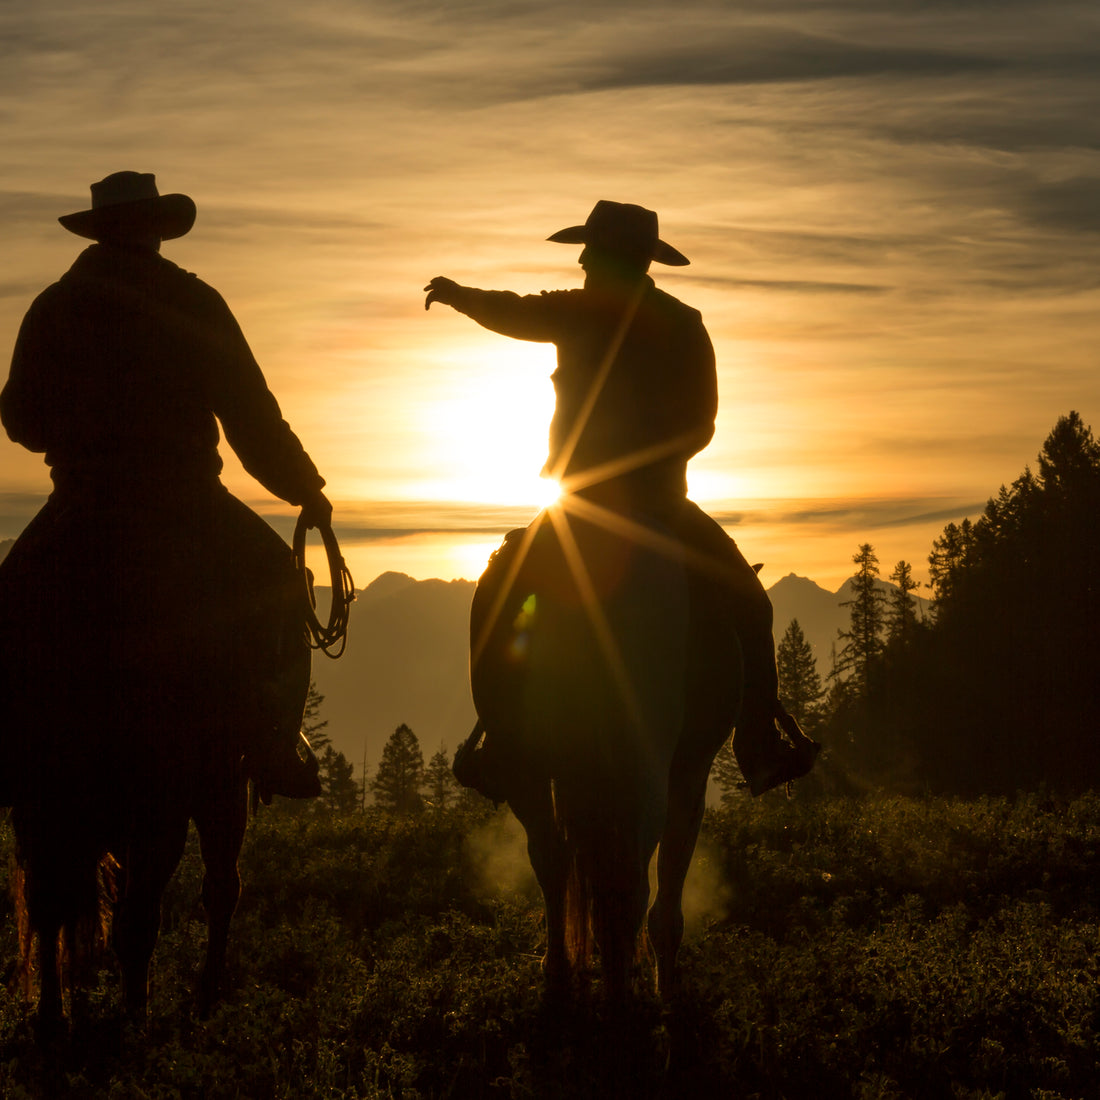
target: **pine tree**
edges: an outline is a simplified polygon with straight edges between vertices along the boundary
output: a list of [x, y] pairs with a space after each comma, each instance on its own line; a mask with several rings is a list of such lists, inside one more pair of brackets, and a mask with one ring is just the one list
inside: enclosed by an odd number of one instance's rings
[[1052, 496], [1061, 497], [1090, 492], [1100, 468], [1100, 442], [1095, 440], [1089, 427], [1085, 425], [1079, 413], [1072, 411], [1067, 416], [1061, 417], [1047, 438], [1038, 457], [1039, 475], [1043, 490]]
[[932, 551], [928, 558], [931, 591], [937, 614], [941, 607], [952, 595], [960, 573], [965, 569], [972, 556], [974, 544], [973, 527], [968, 519], [963, 519], [961, 524], [949, 523], [944, 529], [942, 536], [934, 541]]
[[329, 745], [325, 749], [320, 758], [321, 781], [325, 803], [334, 813], [343, 814], [351, 813], [359, 806], [360, 796], [360, 786], [354, 779], [354, 767], [342, 752], [336, 751]]
[[776, 655], [780, 698], [788, 710], [804, 730], [811, 731], [820, 723], [823, 689], [812, 648], [806, 639], [797, 619], [792, 619], [777, 647]]
[[901, 559], [888, 579], [896, 586], [889, 596], [886, 619], [887, 643], [893, 645], [898, 644], [905, 645], [911, 641], [918, 626], [917, 613], [917, 603], [912, 593], [919, 588], [919, 584], [913, 577], [911, 564]]
[[425, 786], [429, 803], [438, 811], [444, 811], [449, 804], [455, 801], [459, 788], [452, 771], [451, 761], [442, 744], [440, 750], [431, 758], [425, 772]]
[[377, 805], [393, 813], [404, 815], [417, 813], [422, 809], [423, 801], [421, 792], [425, 779], [425, 767], [421, 747], [415, 734], [406, 724], [401, 724], [386, 742], [376, 775], [369, 783]]
[[883, 646], [881, 635], [883, 630], [885, 597], [877, 582], [879, 570], [877, 558], [870, 543], [864, 543], [852, 558], [858, 569], [852, 581], [853, 598], [840, 604], [850, 608], [850, 630], [837, 632], [839, 639], [845, 642], [838, 657], [837, 668], [840, 673], [846, 673], [860, 692], [865, 691], [869, 668], [876, 657], [881, 653]]

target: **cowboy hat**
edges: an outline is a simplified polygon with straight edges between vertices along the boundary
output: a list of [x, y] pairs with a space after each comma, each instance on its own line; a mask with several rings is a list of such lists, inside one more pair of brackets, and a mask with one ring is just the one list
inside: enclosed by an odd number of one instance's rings
[[195, 223], [196, 209], [193, 199], [181, 194], [159, 195], [153, 174], [124, 171], [115, 173], [90, 186], [92, 203], [91, 209], [62, 216], [58, 219], [62, 226], [77, 235], [94, 240], [117, 235], [122, 232], [136, 228], [154, 230], [164, 241], [185, 235]]
[[682, 253], [659, 239], [657, 213], [637, 205], [601, 200], [596, 203], [583, 225], [573, 226], [559, 231], [546, 239], [556, 243], [591, 244], [614, 253], [675, 266], [684, 266], [691, 263]]

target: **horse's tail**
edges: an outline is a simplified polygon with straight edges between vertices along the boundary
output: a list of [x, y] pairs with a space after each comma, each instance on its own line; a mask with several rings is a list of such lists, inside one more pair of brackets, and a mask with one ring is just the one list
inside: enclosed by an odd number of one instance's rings
[[559, 783], [555, 783], [554, 792], [555, 825], [560, 839], [566, 865], [563, 904], [566, 953], [573, 971], [582, 975], [594, 956], [594, 933], [592, 917], [593, 878], [591, 853], [593, 846], [583, 822], [583, 815], [576, 812], [575, 802]]
[[614, 994], [625, 980], [641, 948], [636, 909], [638, 889], [637, 851], [622, 816], [615, 812], [614, 805], [597, 798], [574, 798], [575, 792], [555, 790], [555, 816], [568, 863], [564, 902], [566, 950], [575, 973], [583, 973], [599, 950], [605, 983]]
[[31, 952], [33, 941], [33, 932], [31, 928], [27, 898], [26, 869], [22, 863], [15, 860], [11, 872], [11, 892], [18, 937], [19, 959], [17, 974], [20, 989], [25, 999], [30, 1000], [34, 992], [34, 966]]

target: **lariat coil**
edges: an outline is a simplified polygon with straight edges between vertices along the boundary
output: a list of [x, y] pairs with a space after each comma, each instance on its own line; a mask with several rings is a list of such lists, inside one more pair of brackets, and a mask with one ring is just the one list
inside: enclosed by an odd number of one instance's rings
[[293, 537], [292, 546], [294, 567], [304, 581], [305, 589], [306, 625], [310, 647], [321, 650], [328, 658], [337, 659], [344, 653], [350, 616], [350, 607], [356, 596], [353, 579], [341, 555], [336, 537], [330, 523], [321, 524], [317, 528], [326, 552], [331, 581], [331, 604], [327, 624], [323, 624], [318, 617], [313, 575], [306, 565], [306, 536], [309, 528], [302, 513], [298, 519]]

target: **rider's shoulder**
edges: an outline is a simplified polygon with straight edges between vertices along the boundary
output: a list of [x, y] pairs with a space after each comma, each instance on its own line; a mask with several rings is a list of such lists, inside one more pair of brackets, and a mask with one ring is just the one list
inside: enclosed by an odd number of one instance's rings
[[677, 316], [683, 321], [698, 324], [702, 324], [702, 315], [701, 311], [677, 298], [662, 289], [655, 287], [652, 296], [656, 304], [666, 313]]
[[196, 305], [206, 305], [212, 308], [227, 308], [223, 298], [217, 290], [194, 273], [185, 269], [161, 256], [161, 277], [177, 293], [188, 298]]
[[158, 256], [159, 268], [163, 278], [179, 281], [183, 285], [206, 287], [211, 290], [197, 275], [163, 256]]
[[586, 301], [585, 291], [579, 289], [543, 290], [537, 296], [533, 295], [531, 297], [548, 308], [566, 308], [579, 305]]

